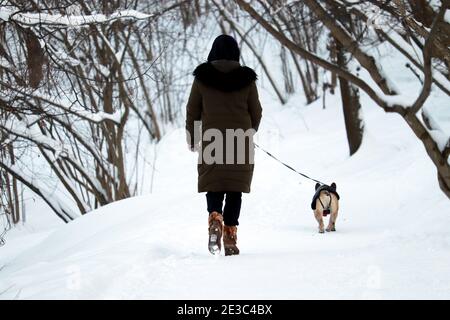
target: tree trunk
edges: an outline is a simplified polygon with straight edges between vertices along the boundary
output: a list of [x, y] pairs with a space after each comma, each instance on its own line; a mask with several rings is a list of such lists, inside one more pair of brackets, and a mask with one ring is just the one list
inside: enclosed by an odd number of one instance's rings
[[[13, 175], [12, 178], [12, 186], [8, 186], [8, 188], [12, 188], [12, 194], [10, 194], [10, 198], [9, 198], [11, 210], [12, 221], [15, 225], [16, 224], [20, 221], [20, 215], [19, 196], [18, 191], [17, 180]], [[9, 144], [8, 147], [9, 154], [12, 166], [13, 165], [15, 164], [15, 159], [14, 150], [12, 144]]]
[[[359, 148], [361, 146], [364, 128], [364, 124], [361, 115], [361, 105], [359, 99], [359, 89], [351, 84], [346, 79], [339, 77], [340, 90], [346, 130], [349, 147], [350, 155], [353, 155]], [[342, 46], [336, 41], [337, 55], [337, 62], [340, 67], [344, 69], [347, 69], [345, 58], [345, 52]]]

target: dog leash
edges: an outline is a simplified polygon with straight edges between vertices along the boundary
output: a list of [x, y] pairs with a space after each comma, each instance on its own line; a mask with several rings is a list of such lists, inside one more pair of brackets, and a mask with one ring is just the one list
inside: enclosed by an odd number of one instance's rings
[[298, 171], [292, 167], [285, 163], [280, 160], [273, 155], [269, 152], [258, 145], [259, 144], [254, 143], [255, 146], [262, 151], [272, 158], [280, 163], [292, 171], [300, 175], [305, 178], [318, 183], [322, 185], [325, 185], [325, 183], [310, 177]]

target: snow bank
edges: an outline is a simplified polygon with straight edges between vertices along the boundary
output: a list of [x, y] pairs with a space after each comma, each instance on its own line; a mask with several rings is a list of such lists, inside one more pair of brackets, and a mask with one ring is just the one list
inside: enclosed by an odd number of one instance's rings
[[[343, 118], [338, 96], [327, 96], [328, 108], [322, 111], [321, 101], [299, 109], [296, 96], [280, 110], [272, 97], [262, 92], [265, 117], [258, 135], [258, 143], [295, 167], [317, 178], [337, 183], [342, 203], [335, 233], [320, 234], [308, 204], [314, 192], [314, 184], [298, 177], [261, 152], [256, 150], [256, 166], [252, 194], [245, 195], [239, 229], [239, 242], [242, 253], [239, 257], [213, 257], [207, 252], [205, 195], [196, 193], [196, 155], [186, 152], [184, 144], [184, 130], [178, 129], [165, 136], [159, 145], [154, 182], [155, 193], [110, 204], [58, 228], [47, 237], [18, 238], [0, 249], [0, 298], [129, 299], [210, 299], [373, 298], [450, 298], [450, 293], [450, 250], [448, 201], [438, 188], [434, 168], [420, 144], [400, 118], [383, 112], [363, 96], [366, 132], [361, 150], [354, 157], [348, 158]], [[16, 256], [10, 252], [20, 244], [26, 249]]]

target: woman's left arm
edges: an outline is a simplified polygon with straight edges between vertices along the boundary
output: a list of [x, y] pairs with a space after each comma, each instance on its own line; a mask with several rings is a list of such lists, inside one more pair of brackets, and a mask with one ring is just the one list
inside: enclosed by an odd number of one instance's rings
[[252, 122], [252, 126], [257, 132], [262, 116], [262, 108], [259, 99], [256, 83], [254, 81], [251, 85], [248, 100], [248, 108], [251, 118]]

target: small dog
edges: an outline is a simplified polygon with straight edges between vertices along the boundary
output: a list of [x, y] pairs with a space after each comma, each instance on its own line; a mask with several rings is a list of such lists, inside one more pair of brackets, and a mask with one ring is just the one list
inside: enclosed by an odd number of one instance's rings
[[336, 231], [336, 227], [335, 226], [339, 208], [339, 201], [340, 197], [336, 191], [336, 184], [333, 182], [330, 186], [326, 185], [322, 185], [318, 183], [314, 186], [316, 191], [311, 204], [311, 207], [314, 213], [316, 219], [319, 224], [319, 233], [324, 233], [324, 225], [323, 218], [330, 214], [328, 226], [326, 229], [327, 232]]

